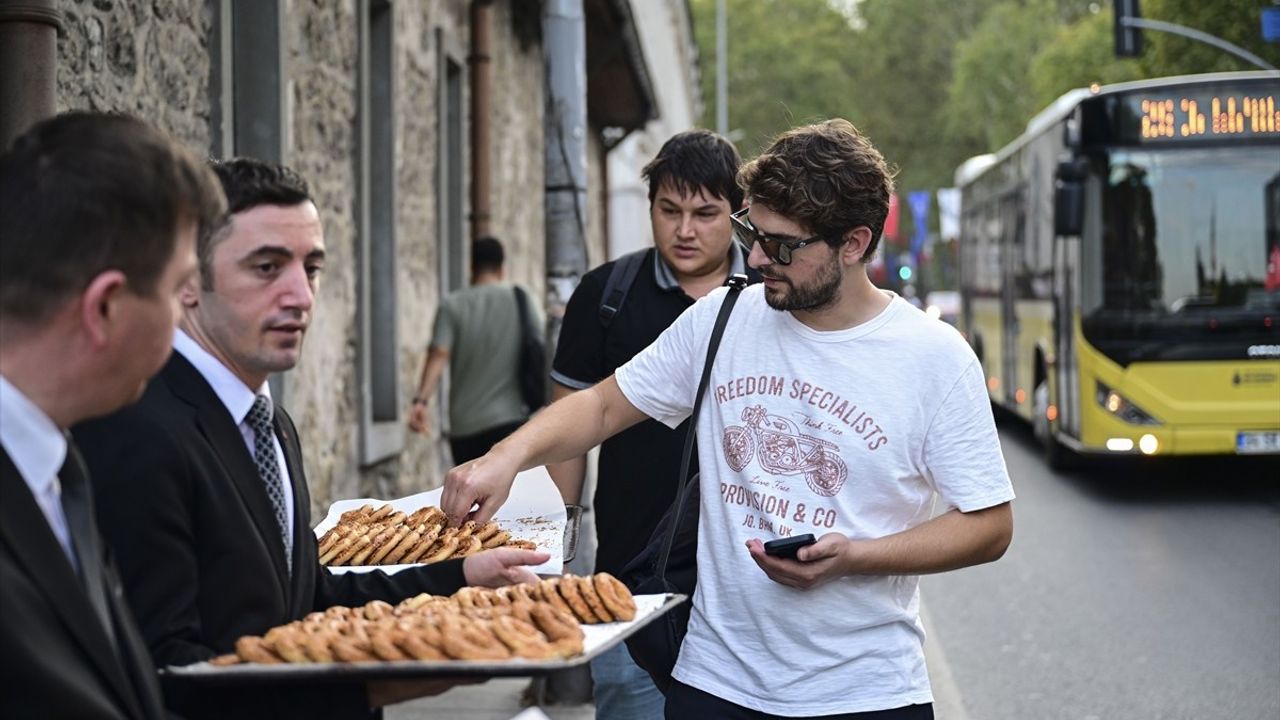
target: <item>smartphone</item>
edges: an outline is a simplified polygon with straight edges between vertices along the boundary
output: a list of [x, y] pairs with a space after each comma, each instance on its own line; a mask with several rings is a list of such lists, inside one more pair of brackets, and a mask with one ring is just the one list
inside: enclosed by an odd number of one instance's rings
[[764, 551], [771, 556], [796, 560], [797, 553], [800, 548], [817, 542], [815, 536], [809, 532], [805, 534], [772, 540], [764, 543]]

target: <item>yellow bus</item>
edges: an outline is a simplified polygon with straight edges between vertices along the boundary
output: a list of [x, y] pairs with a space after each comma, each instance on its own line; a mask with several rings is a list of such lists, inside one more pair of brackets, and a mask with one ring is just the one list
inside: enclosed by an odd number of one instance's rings
[[991, 401], [1030, 422], [1052, 466], [1062, 466], [1078, 455], [1171, 455], [1280, 454], [1280, 72], [1253, 72], [1188, 76], [1081, 89], [1068, 93], [1028, 122], [1026, 133], [996, 154], [969, 159], [955, 173], [962, 196], [960, 255], [962, 328], [982, 362]]

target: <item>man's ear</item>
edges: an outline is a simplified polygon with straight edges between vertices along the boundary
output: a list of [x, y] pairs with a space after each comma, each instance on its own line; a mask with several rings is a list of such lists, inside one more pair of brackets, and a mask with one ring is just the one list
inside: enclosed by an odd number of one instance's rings
[[182, 286], [179, 291], [179, 298], [184, 309], [191, 309], [196, 307], [199, 303], [200, 287], [201, 279], [198, 272], [193, 274]]
[[845, 242], [842, 246], [842, 260], [848, 264], [853, 264], [861, 261], [871, 243], [872, 237], [871, 229], [866, 226], [858, 226], [846, 232], [844, 237]]
[[82, 327], [90, 341], [96, 347], [102, 347], [107, 343], [114, 325], [119, 322], [123, 310], [121, 306], [123, 295], [128, 292], [128, 282], [123, 272], [116, 270], [107, 270], [94, 277], [80, 295], [80, 314]]

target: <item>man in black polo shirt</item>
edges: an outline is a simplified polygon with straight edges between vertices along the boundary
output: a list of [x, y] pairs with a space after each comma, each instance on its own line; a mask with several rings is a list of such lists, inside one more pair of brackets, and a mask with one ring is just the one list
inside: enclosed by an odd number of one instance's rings
[[[694, 301], [723, 284], [731, 273], [748, 274], [753, 282], [760, 278], [747, 268], [742, 252], [734, 242], [729, 215], [742, 207], [743, 191], [735, 184], [740, 157], [731, 142], [707, 130], [693, 130], [672, 136], [642, 172], [648, 184], [654, 247], [599, 266], [585, 275], [568, 303], [551, 372], [553, 401], [601, 381], [651, 343]], [[673, 430], [656, 421], [648, 420], [606, 441], [601, 448], [594, 504], [598, 542], [596, 570], [616, 574], [642, 549], [660, 518], [674, 500], [687, 422]], [[602, 718], [621, 719], [662, 718], [664, 699], [647, 674], [633, 663], [623, 643], [591, 662], [597, 715]], [[586, 466], [584, 457], [548, 468], [567, 503], [580, 501]]]

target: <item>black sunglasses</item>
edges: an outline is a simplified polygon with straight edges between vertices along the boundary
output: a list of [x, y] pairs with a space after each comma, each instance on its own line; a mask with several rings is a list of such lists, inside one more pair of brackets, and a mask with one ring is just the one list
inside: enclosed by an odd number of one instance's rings
[[781, 265], [789, 265], [794, 251], [825, 239], [821, 236], [817, 235], [801, 240], [786, 240], [759, 232], [751, 223], [747, 215], [750, 207], [746, 207], [730, 215], [735, 237], [748, 254], [755, 243], [759, 243], [766, 256], [771, 260]]

